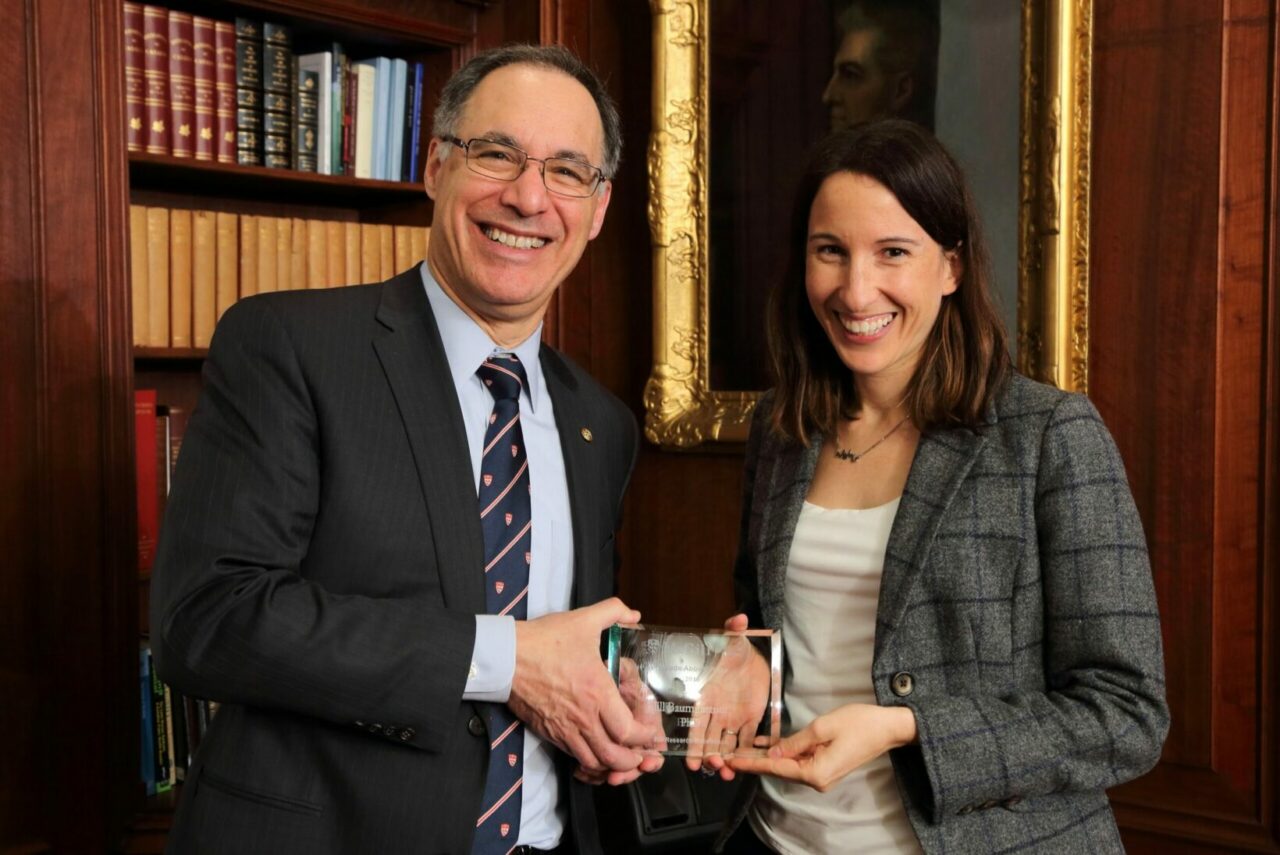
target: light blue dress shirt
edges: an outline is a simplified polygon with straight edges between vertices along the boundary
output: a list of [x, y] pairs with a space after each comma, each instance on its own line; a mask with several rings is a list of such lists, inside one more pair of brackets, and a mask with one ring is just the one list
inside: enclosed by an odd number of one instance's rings
[[[569, 609], [571, 602], [573, 555], [571, 514], [563, 455], [551, 400], [544, 381], [539, 360], [541, 324], [530, 337], [513, 349], [499, 348], [477, 324], [441, 289], [424, 261], [420, 268], [428, 300], [435, 318], [461, 408], [478, 497], [483, 442], [494, 399], [475, 372], [487, 356], [501, 352], [515, 353], [524, 365], [529, 383], [520, 398], [521, 423], [530, 471], [532, 535], [528, 601], [528, 619]], [[526, 727], [519, 844], [552, 850], [560, 843], [568, 812], [561, 799], [554, 764], [554, 749]], [[515, 620], [509, 616], [477, 615], [472, 664], [463, 697], [467, 700], [505, 703], [509, 696], [515, 668]]]

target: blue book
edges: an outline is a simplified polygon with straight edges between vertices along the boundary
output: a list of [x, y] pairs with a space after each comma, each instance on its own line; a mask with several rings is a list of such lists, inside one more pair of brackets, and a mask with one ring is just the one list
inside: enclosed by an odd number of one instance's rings
[[420, 176], [420, 147], [422, 118], [421, 114], [424, 67], [423, 63], [415, 62], [413, 68], [412, 84], [410, 88], [412, 99], [409, 112], [409, 147], [407, 181], [416, 182]]
[[392, 69], [391, 60], [385, 57], [378, 57], [373, 60], [376, 74], [375, 81], [375, 93], [373, 109], [374, 115], [372, 150], [373, 159], [372, 166], [372, 178], [382, 180], [389, 180], [390, 176], [387, 159], [389, 148], [387, 137], [389, 132], [389, 105], [392, 87]]
[[141, 715], [141, 777], [148, 795], [154, 795], [156, 790], [155, 728], [151, 689], [150, 652], [144, 645], [140, 650], [139, 662]]
[[407, 64], [404, 59], [391, 59], [392, 79], [390, 97], [387, 106], [388, 111], [387, 164], [387, 180], [402, 181], [403, 138], [404, 140]]

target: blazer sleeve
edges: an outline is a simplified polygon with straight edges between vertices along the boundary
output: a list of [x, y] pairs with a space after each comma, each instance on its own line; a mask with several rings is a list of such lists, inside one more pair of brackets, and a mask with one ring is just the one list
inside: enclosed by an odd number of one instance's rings
[[913, 703], [921, 750], [933, 796], [933, 821], [988, 802], [1061, 792], [1100, 791], [1143, 774], [1156, 764], [1169, 724], [1159, 620], [1145, 539], [1118, 451], [1094, 406], [1081, 395], [1067, 395], [1056, 405], [1041, 439], [1034, 512], [1043, 599], [1044, 690], [984, 696], [955, 695]]
[[733, 570], [735, 598], [739, 612], [747, 615], [750, 627], [757, 628], [764, 627], [759, 595], [757, 552], [751, 542], [752, 533], [757, 530], [759, 512], [755, 502], [756, 479], [768, 426], [767, 411], [771, 408], [772, 396], [767, 393], [759, 402], [754, 413], [748, 439], [744, 464], [742, 496], [740, 507], [740, 526], [738, 548]]
[[380, 722], [379, 732], [419, 748], [438, 749], [457, 716], [474, 638], [474, 616], [451, 611], [423, 596], [375, 597], [335, 593], [300, 574], [321, 503], [320, 428], [305, 376], [282, 320], [269, 299], [258, 298], [232, 306], [219, 325], [204, 369], [204, 391], [188, 426], [162, 531], [151, 587], [151, 641], [158, 674], [184, 694], [314, 717], [341, 724]]

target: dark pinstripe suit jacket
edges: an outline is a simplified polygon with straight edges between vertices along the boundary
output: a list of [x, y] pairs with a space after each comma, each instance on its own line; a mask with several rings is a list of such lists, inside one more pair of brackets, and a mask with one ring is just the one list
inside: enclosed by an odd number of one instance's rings
[[[910, 821], [926, 852], [962, 855], [1007, 852], [1094, 853], [1123, 851], [1104, 789], [1142, 774], [1156, 763], [1168, 726], [1160, 630], [1145, 540], [1117, 448], [1089, 400], [1015, 376], [980, 433], [960, 429], [929, 432], [921, 440], [890, 535], [878, 607], [872, 678], [878, 704], [913, 708], [920, 742], [891, 755]], [[734, 577], [740, 601], [754, 624], [782, 627], [787, 563], [796, 522], [815, 470], [821, 437], [807, 449], [765, 435], [766, 397], [757, 414], [748, 446], [741, 544]], [[734, 817], [740, 821], [756, 788], [748, 785]]]
[[[486, 737], [468, 729], [476, 710], [461, 699], [473, 646], [474, 614], [484, 612], [482, 541], [472, 469], [457, 398], [417, 269], [382, 284], [313, 292], [272, 293], [243, 301], [225, 313], [204, 368], [204, 393], [190, 420], [164, 524], [152, 587], [152, 643], [160, 676], [188, 695], [224, 702], [192, 766], [170, 841], [170, 851], [182, 853], [466, 853], [478, 817], [487, 753]], [[560, 431], [570, 495], [574, 553], [574, 604], [595, 603], [611, 594], [614, 534], [639, 435], [631, 412], [565, 358], [544, 346], [541, 361]], [[561, 771], [570, 803], [569, 835], [584, 853], [599, 850], [590, 792]]]

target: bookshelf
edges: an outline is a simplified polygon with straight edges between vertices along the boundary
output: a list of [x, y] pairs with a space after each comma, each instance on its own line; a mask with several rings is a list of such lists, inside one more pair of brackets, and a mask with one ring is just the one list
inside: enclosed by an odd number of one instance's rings
[[[0, 731], [0, 851], [161, 852], [176, 795], [147, 796], [140, 781], [138, 645], [145, 618], [148, 585], [137, 576], [133, 391], [152, 387], [165, 402], [192, 408], [199, 394], [204, 348], [134, 347], [131, 319], [129, 205], [254, 216], [297, 217], [362, 224], [428, 226], [432, 208], [419, 183], [295, 172], [128, 151], [124, 121], [124, 15], [119, 1], [44, 0], [23, 7], [0, 38], [0, 68], [7, 83], [0, 100], [15, 120], [0, 135], [6, 154], [0, 185], [5, 222], [0, 238], [10, 288], [3, 299], [9, 332], [0, 337], [6, 383], [2, 452], [6, 511], [0, 520], [0, 536], [9, 559], [0, 571]], [[339, 40], [353, 57], [393, 56], [425, 64], [423, 116], [429, 116], [441, 81], [472, 52], [511, 40], [541, 41], [547, 12], [537, 0], [350, 0], [211, 2], [171, 0], [164, 7], [227, 21], [239, 15], [290, 26], [296, 52], [314, 51]]]

